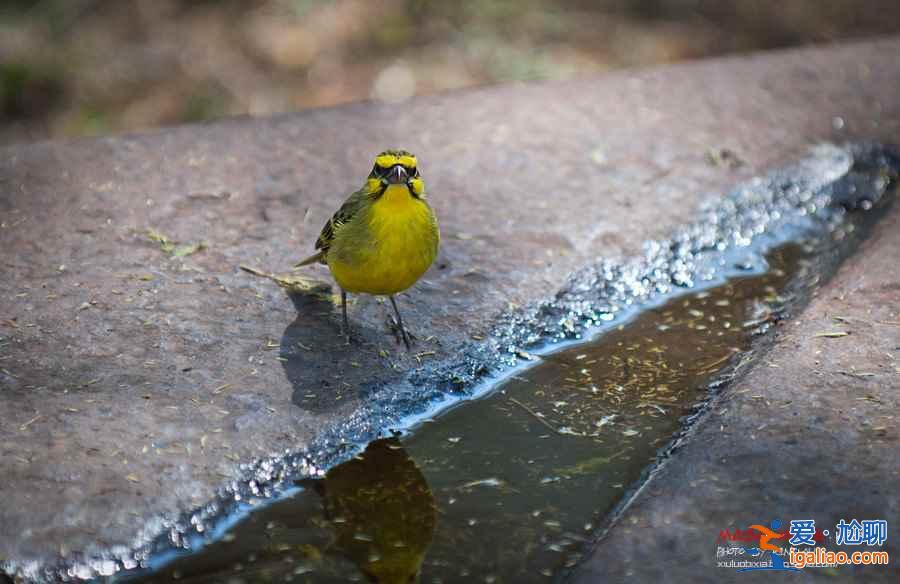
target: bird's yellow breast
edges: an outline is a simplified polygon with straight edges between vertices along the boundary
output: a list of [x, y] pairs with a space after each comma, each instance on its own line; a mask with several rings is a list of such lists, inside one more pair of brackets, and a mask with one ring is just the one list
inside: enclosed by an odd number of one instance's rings
[[365, 213], [361, 213], [337, 233], [326, 260], [338, 284], [347, 292], [387, 295], [398, 293], [412, 286], [428, 269], [436, 257], [439, 243], [439, 232], [435, 216], [426, 202], [412, 195], [406, 185], [390, 185]]

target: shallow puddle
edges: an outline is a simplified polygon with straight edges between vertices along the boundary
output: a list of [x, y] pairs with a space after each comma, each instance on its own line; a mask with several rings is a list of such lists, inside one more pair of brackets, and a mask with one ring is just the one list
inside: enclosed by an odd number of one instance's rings
[[684, 420], [709, 394], [709, 383], [740, 367], [754, 336], [776, 320], [789, 296], [808, 282], [808, 254], [799, 244], [789, 244], [767, 254], [768, 269], [729, 279], [725, 284], [678, 297], [641, 313], [589, 342], [546, 355], [539, 363], [503, 383], [487, 397], [452, 409], [406, 437], [374, 441], [363, 454], [331, 470], [323, 480], [304, 481], [301, 491], [260, 508], [232, 527], [223, 538], [192, 554], [178, 557], [158, 572], [127, 581], [154, 582], [314, 582], [374, 581], [385, 582], [424, 582], [545, 582], [577, 563], [599, 527], [684, 425]]

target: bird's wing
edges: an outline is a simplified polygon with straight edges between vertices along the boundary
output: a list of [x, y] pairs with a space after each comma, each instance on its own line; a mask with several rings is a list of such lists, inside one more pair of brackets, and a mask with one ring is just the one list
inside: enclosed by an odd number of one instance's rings
[[324, 226], [315, 244], [315, 249], [321, 250], [323, 259], [327, 252], [336, 234], [341, 228], [345, 224], [351, 220], [363, 207], [369, 192], [364, 189], [360, 189], [349, 196], [339, 209]]

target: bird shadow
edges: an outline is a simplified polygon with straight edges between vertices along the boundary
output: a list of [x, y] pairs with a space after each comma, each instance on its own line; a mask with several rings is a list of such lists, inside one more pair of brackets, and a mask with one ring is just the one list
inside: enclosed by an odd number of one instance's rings
[[357, 399], [362, 398], [383, 387], [395, 374], [379, 355], [378, 338], [368, 338], [379, 332], [370, 330], [365, 326], [351, 321], [352, 339], [349, 344], [342, 330], [340, 306], [326, 284], [311, 290], [299, 291], [284, 287], [284, 290], [296, 309], [296, 316], [282, 334], [279, 357], [286, 376], [293, 388], [292, 402], [304, 409], [318, 413], [334, 410]]

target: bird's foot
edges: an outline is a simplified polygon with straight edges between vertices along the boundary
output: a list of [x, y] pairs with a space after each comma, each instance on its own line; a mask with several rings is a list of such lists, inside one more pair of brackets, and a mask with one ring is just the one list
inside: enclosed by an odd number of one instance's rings
[[394, 315], [388, 315], [387, 320], [387, 324], [388, 328], [396, 339], [397, 343], [404, 343], [407, 349], [411, 349], [411, 345], [413, 341], [417, 341], [418, 337], [411, 332], [406, 326], [399, 323]]
[[344, 345], [349, 346], [354, 343], [356, 339], [354, 334], [352, 334], [350, 327], [345, 325], [340, 327], [340, 335], [344, 341]]

